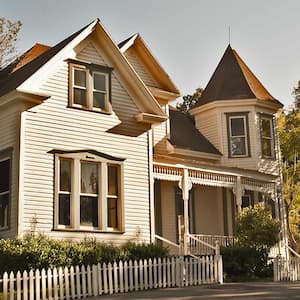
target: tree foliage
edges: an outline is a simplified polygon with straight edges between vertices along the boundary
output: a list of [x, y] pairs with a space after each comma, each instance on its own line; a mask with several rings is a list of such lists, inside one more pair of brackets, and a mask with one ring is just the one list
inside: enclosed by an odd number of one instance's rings
[[22, 25], [21, 21], [12, 21], [8, 19], [2, 17], [1, 19], [0, 17], [0, 67], [4, 66], [10, 62], [15, 58], [16, 54], [16, 44], [18, 37], [18, 35]]
[[199, 88], [197, 88], [193, 95], [188, 94], [188, 95], [183, 96], [183, 100], [181, 102], [177, 103], [176, 108], [183, 112], [187, 112], [194, 107], [198, 102], [202, 94], [203, 90], [200, 86]]
[[287, 223], [289, 239], [292, 247], [300, 254], [300, 215], [299, 217], [300, 209], [300, 164], [299, 160], [300, 150], [300, 81], [299, 81], [293, 92], [295, 99], [293, 106], [289, 110], [281, 112], [278, 122], [279, 135], [282, 159], [283, 181], [283, 197], [287, 214]]

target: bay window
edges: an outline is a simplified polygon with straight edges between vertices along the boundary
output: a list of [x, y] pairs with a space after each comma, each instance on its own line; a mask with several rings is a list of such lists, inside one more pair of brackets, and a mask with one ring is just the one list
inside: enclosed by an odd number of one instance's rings
[[122, 186], [121, 188], [122, 177], [123, 159], [105, 156], [105, 157], [98, 156], [87, 152], [79, 152], [77, 153], [66, 153], [56, 155], [56, 193], [55, 226], [58, 229], [83, 230], [98, 230], [103, 231], [118, 230], [122, 230]]
[[9, 224], [9, 214], [10, 190], [11, 182], [10, 184], [11, 178], [10, 174], [11, 170], [11, 161], [10, 157], [6, 157], [2, 159], [0, 159], [0, 229], [3, 229], [8, 228]]

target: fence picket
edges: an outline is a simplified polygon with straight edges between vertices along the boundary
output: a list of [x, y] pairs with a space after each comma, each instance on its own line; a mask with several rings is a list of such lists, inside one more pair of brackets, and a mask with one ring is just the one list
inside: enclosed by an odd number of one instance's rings
[[121, 261], [119, 261], [119, 274], [120, 290], [119, 289], [120, 293], [123, 293], [124, 291], [124, 287], [123, 272], [123, 262]]
[[170, 287], [171, 285], [171, 267], [170, 258], [167, 258], [166, 262], [167, 272], [167, 287]]
[[47, 275], [48, 291], [48, 300], [52, 300], [52, 273], [50, 267], [47, 271]]
[[23, 300], [28, 300], [28, 275], [27, 271], [24, 271], [23, 274]]
[[214, 281], [214, 261], [213, 256], [210, 256], [209, 259], [210, 263], [209, 261], [210, 269], [210, 283], [213, 283]]
[[41, 272], [41, 279], [42, 295], [42, 300], [46, 300], [46, 273], [44, 267]]
[[65, 294], [66, 296], [65, 295], [66, 300], [69, 300], [70, 298], [69, 282], [69, 271], [67, 267], [65, 267], [64, 270], [64, 280], [65, 290]]
[[87, 290], [88, 296], [92, 296], [93, 292], [92, 294], [92, 287], [91, 272], [91, 268], [89, 264], [87, 267], [86, 273], [87, 275]]
[[138, 264], [136, 260], [134, 260], [134, 286], [136, 292], [138, 289]]
[[112, 267], [111, 263], [108, 263], [108, 276], [109, 292], [111, 294], [113, 294], [113, 286], [112, 271]]
[[193, 260], [194, 260], [191, 256], [189, 259], [189, 285], [190, 285], [192, 286], [194, 282], [193, 273]]
[[128, 264], [126, 260], [124, 263], [124, 291], [127, 292], [128, 292], [129, 287], [128, 284]]
[[64, 283], [63, 272], [62, 267], [59, 267], [58, 272], [59, 282], [60, 298], [60, 299], [64, 299]]
[[143, 273], [143, 262], [140, 258], [139, 263], [139, 280], [140, 290], [144, 290], [144, 286]]
[[175, 260], [173, 256], [171, 259], [171, 286], [174, 287], [175, 285], [175, 279], [176, 281], [175, 274]]
[[184, 262], [184, 285], [187, 286], [189, 285], [189, 280], [188, 276], [189, 272], [189, 259], [187, 258]]
[[97, 265], [93, 265], [92, 268], [92, 284], [93, 296], [97, 296], [98, 294], [98, 274]]
[[54, 268], [53, 273], [53, 281], [54, 295], [54, 299], [57, 300], [58, 298], [58, 275], [57, 270], [58, 269]]
[[3, 276], [3, 300], [7, 300], [8, 290], [8, 275], [6, 271]]
[[74, 268], [72, 265], [70, 268], [70, 283], [71, 295], [71, 299], [75, 299], [75, 279]]
[[82, 288], [82, 296], [84, 299], [87, 295], [86, 286], [86, 274], [85, 267], [83, 264], [81, 267], [81, 272]]
[[132, 291], [133, 291], [133, 285], [134, 287], [133, 278], [133, 267], [132, 260], [130, 260], [129, 263], [129, 282], [130, 286], [129, 290]]
[[154, 258], [153, 263], [153, 277], [154, 285], [153, 283], [154, 288], [157, 288], [158, 284], [157, 283], [157, 260], [158, 259]]
[[18, 271], [16, 277], [16, 286], [17, 296], [17, 300], [21, 300], [21, 273], [22, 272]]
[[10, 300], [14, 300], [14, 273], [12, 272], [10, 272], [9, 281], [9, 288]]
[[76, 288], [77, 298], [81, 298], [81, 285], [80, 274], [80, 270], [79, 266], [77, 266], [75, 267], [76, 277]]
[[161, 258], [158, 258], [158, 264], [157, 262], [158, 268], [157, 267], [158, 271], [157, 269], [158, 272], [158, 287], [161, 288], [162, 286], [162, 267]]
[[34, 274], [32, 269], [29, 273], [29, 292], [30, 300], [34, 300]]
[[114, 292], [117, 293], [119, 292], [118, 279], [118, 271], [117, 264], [115, 261], [112, 266], [113, 266], [113, 273], [114, 281], [113, 279], [114, 285], [113, 283], [114, 288]]
[[163, 274], [163, 281], [162, 285], [165, 289], [166, 285], [166, 275], [167, 277], [166, 272], [166, 258], [163, 258], [162, 262]]
[[100, 263], [97, 264], [98, 278], [98, 294], [101, 295], [102, 295], [103, 291], [102, 285], [103, 287], [102, 280], [103, 276], [102, 275], [102, 271]]
[[103, 279], [104, 293], [107, 294], [108, 292], [108, 287], [107, 272], [107, 267], [105, 261], [103, 264]]

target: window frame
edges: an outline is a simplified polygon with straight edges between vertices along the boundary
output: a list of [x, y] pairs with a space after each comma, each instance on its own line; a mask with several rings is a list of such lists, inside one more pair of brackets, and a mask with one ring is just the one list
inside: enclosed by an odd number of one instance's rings
[[[249, 118], [248, 116], [249, 112], [236, 112], [232, 113], [225, 113], [227, 121], [227, 133], [228, 153], [228, 157], [231, 158], [244, 158], [251, 157], [250, 139], [249, 130]], [[232, 144], [231, 140], [235, 137], [240, 137], [238, 136], [232, 136], [231, 133], [231, 119], [239, 119], [237, 118], [242, 118], [244, 123], [244, 135], [240, 136], [245, 138], [245, 154], [239, 155], [234, 155], [232, 152], [231, 144]]]
[[[123, 199], [124, 191], [123, 183], [124, 165], [124, 161], [116, 161], [97, 156], [88, 152], [80, 152], [76, 153], [55, 154], [55, 193], [54, 202], [55, 206], [54, 211], [54, 229], [57, 230], [73, 231], [94, 232], [117, 232], [121, 233], [124, 232], [124, 203]], [[98, 205], [98, 226], [88, 226], [80, 224], [80, 206], [81, 186], [81, 162], [90, 162], [97, 163], [98, 169], [98, 193], [97, 197]], [[59, 224], [59, 196], [60, 174], [60, 159], [72, 159], [71, 176], [71, 186], [70, 209], [70, 225]], [[118, 182], [119, 186], [118, 195], [118, 228], [108, 227], [107, 201], [108, 195], [108, 165], [113, 165], [118, 167]]]
[[10, 230], [11, 210], [11, 206], [12, 186], [12, 154], [13, 148], [11, 147], [8, 148], [0, 151], [0, 162], [7, 161], [8, 159], [9, 163], [9, 190], [1, 193], [1, 195], [8, 194], [7, 217], [6, 215], [6, 225], [2, 227], [1, 225], [0, 227], [0, 231]]
[[[261, 113], [259, 117], [260, 117], [260, 122], [259, 120], [260, 128], [260, 133], [261, 153], [261, 157], [265, 159], [275, 159], [275, 140], [274, 135], [275, 137], [274, 126], [274, 116], [272, 115]], [[263, 135], [262, 128], [262, 124], [263, 120], [265, 120], [269, 121], [271, 137], [264, 137]], [[270, 148], [271, 146], [271, 156], [265, 155], [263, 152], [263, 140], [266, 139], [270, 141], [271, 143]]]
[[[96, 112], [110, 114], [112, 113], [111, 100], [111, 75], [113, 68], [106, 66], [99, 65], [76, 60], [72, 59], [68, 59], [69, 67], [69, 107], [74, 108]], [[76, 86], [74, 82], [75, 78], [74, 74], [76, 69], [81, 71], [85, 71], [86, 75], [86, 100], [85, 98], [86, 105], [74, 103], [74, 88], [82, 89], [82, 87]], [[105, 76], [105, 83], [106, 87], [105, 91], [95, 90], [94, 87], [94, 74], [100, 74]], [[94, 107], [94, 102], [93, 93], [96, 91], [105, 93], [105, 106], [103, 109], [98, 107]]]

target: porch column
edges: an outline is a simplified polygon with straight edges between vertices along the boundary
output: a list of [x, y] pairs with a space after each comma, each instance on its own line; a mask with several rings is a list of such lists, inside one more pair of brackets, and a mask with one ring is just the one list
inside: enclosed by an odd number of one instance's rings
[[192, 184], [190, 180], [189, 181], [188, 169], [184, 167], [181, 181], [179, 183], [179, 187], [180, 187], [182, 191], [182, 195], [184, 206], [184, 255], [187, 255], [188, 249], [188, 244], [189, 226], [189, 209], [188, 211], [189, 205], [189, 192], [192, 188]]
[[241, 182], [241, 177], [239, 176], [237, 176], [236, 185], [234, 193], [235, 193], [236, 202], [238, 213], [242, 212], [241, 211], [242, 201], [243, 192]]

